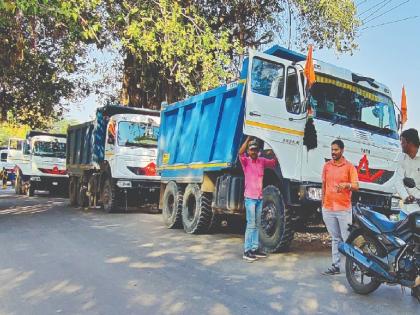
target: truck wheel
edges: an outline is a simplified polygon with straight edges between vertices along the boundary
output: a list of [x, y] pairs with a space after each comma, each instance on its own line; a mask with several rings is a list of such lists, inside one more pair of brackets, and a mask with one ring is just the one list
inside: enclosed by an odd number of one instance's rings
[[185, 190], [182, 206], [182, 221], [185, 231], [190, 234], [196, 234], [208, 232], [211, 225], [213, 216], [213, 212], [211, 206], [211, 200], [212, 194], [208, 193], [202, 192], [200, 188], [197, 184], [189, 184]]
[[22, 193], [22, 180], [20, 175], [18, 174], [15, 181], [16, 181], [15, 186], [15, 193], [18, 195], [22, 195], [23, 191]]
[[164, 192], [163, 199], [162, 215], [164, 223], [168, 229], [181, 228], [182, 226], [182, 209], [183, 193], [180, 186], [178, 186], [175, 182], [171, 181], [167, 185]]
[[83, 187], [83, 183], [79, 183], [77, 193], [77, 202], [80, 207], [84, 208], [88, 206], [88, 198], [86, 192], [86, 188]]
[[115, 187], [112, 186], [111, 181], [108, 177], [104, 182], [102, 192], [101, 198], [103, 209], [106, 213], [110, 213], [115, 212], [118, 208], [117, 203], [117, 199], [116, 197], [117, 195]]
[[276, 186], [270, 185], [263, 189], [263, 207], [261, 217], [261, 222], [259, 228], [259, 233], [260, 243], [264, 251], [271, 252], [275, 252], [287, 250], [292, 240], [294, 235], [292, 218], [291, 214], [291, 210], [286, 208], [283, 197], [279, 189]]
[[34, 195], [35, 190], [32, 185], [29, 184], [26, 189], [26, 195], [29, 197], [35, 196]]
[[73, 177], [70, 178], [69, 187], [69, 192], [70, 206], [77, 206], [77, 193], [76, 195], [77, 189], [77, 178]]
[[89, 180], [88, 184], [87, 193], [89, 194], [88, 197], [88, 206], [91, 207], [91, 208], [96, 206], [96, 191], [95, 178], [92, 176]]

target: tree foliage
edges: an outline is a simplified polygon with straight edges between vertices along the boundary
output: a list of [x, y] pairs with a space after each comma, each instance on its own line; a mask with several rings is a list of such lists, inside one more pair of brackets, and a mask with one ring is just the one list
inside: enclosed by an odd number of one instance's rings
[[[143, 0], [0, 0], [0, 107], [3, 121], [10, 112], [15, 120], [36, 127], [45, 127], [63, 114], [64, 101], [90, 92], [85, 76], [79, 74], [86, 70], [85, 58], [88, 45], [94, 45], [100, 49], [107, 47], [116, 48], [123, 57], [122, 63], [118, 65], [120, 75], [112, 74], [114, 80], [121, 80], [120, 98], [122, 103], [130, 106], [157, 107], [163, 101], [173, 102], [187, 95], [206, 90], [237, 77], [240, 64], [247, 47], [260, 48], [274, 42], [288, 43], [299, 49], [312, 42], [316, 47], [333, 47], [340, 52], [354, 50], [358, 26], [354, 1], [350, 0]], [[111, 80], [107, 78], [104, 82], [107, 86]]]
[[243, 54], [247, 47], [260, 48], [275, 41], [285, 42], [286, 37], [295, 47], [302, 48], [311, 42], [317, 47], [333, 47], [339, 52], [352, 51], [355, 47], [356, 30], [359, 25], [356, 15], [356, 9], [352, 0], [317, 1], [313, 0], [203, 0], [181, 1], [157, 0], [141, 1], [135, 0], [109, 1], [107, 7], [108, 12], [107, 29], [113, 32], [112, 38], [117, 38], [122, 45], [121, 51], [124, 56], [122, 99], [132, 106], [145, 106], [156, 105], [163, 101], [171, 102], [190, 94], [209, 89], [223, 82], [228, 81], [237, 76]]
[[70, 1], [48, 0], [0, 0], [0, 107], [2, 120], [7, 119], [9, 112], [17, 122], [28, 124], [32, 127], [44, 127], [52, 120], [61, 116], [63, 112], [63, 99], [69, 99], [75, 96], [75, 92], [84, 92], [82, 82], [73, 79], [72, 75], [84, 65], [80, 58], [85, 53], [84, 44], [96, 39], [96, 32], [99, 28], [99, 23], [92, 13], [100, 1], [94, 0], [85, 1], [79, 0]]
[[21, 139], [25, 137], [27, 132], [30, 130], [30, 127], [26, 125], [4, 122], [0, 122], [0, 146], [8, 147], [8, 140], [11, 138], [19, 138]]

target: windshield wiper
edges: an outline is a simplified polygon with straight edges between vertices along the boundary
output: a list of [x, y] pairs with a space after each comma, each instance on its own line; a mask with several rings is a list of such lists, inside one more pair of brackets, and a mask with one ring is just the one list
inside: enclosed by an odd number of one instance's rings
[[347, 117], [339, 116], [334, 116], [336, 117], [332, 120], [331, 124], [332, 126], [338, 123], [341, 123], [352, 122], [352, 119], [351, 119]]
[[365, 122], [360, 120], [351, 119], [347, 119], [345, 120], [351, 122], [351, 126], [352, 125], [360, 127], [364, 127], [370, 131], [370, 132], [374, 132], [374, 131], [386, 134], [387, 135], [392, 134], [394, 131], [392, 129], [386, 128], [382, 128], [377, 126], [371, 125]]

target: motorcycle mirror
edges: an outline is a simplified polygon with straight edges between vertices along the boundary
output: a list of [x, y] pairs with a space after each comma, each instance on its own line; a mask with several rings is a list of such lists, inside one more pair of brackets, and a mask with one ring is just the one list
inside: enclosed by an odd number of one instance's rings
[[413, 188], [416, 187], [416, 184], [413, 178], [411, 178], [405, 177], [403, 180], [404, 185], [409, 188]]

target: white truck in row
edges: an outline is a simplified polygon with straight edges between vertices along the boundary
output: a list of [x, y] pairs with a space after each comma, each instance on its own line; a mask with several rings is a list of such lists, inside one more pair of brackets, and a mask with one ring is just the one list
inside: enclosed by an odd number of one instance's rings
[[76, 206], [102, 207], [105, 212], [111, 212], [152, 203], [156, 203], [159, 195], [160, 179], [156, 170], [157, 144], [160, 120], [160, 112], [152, 110], [110, 105], [98, 109], [94, 120], [68, 128], [67, 139], [67, 168], [70, 179], [69, 190], [70, 204]]
[[62, 134], [54, 134], [37, 131], [29, 131], [25, 139], [13, 138], [9, 139], [7, 162], [13, 166], [15, 174], [15, 190], [16, 194], [25, 194], [32, 197], [36, 191], [48, 191], [52, 194], [66, 194], [68, 187], [68, 177], [65, 164], [66, 144], [66, 136]]

